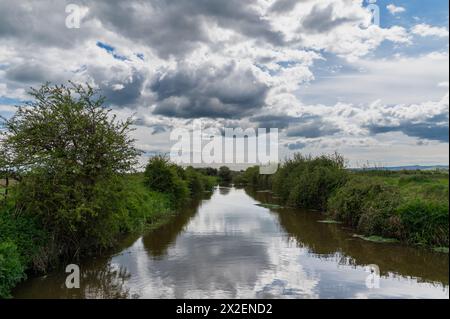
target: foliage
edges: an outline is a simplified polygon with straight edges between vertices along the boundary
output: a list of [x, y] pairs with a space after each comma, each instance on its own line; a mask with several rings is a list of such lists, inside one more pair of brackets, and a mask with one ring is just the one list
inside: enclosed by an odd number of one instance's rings
[[194, 197], [206, 191], [211, 191], [216, 183], [217, 178], [213, 176], [208, 176], [203, 174], [198, 170], [190, 166], [186, 168], [185, 173], [185, 178], [187, 182], [191, 197]]
[[137, 162], [136, 157], [139, 153], [133, 146], [134, 140], [129, 137], [131, 120], [119, 121], [103, 106], [104, 100], [91, 87], [72, 84], [68, 87], [61, 85], [52, 86], [45, 84], [39, 89], [31, 89], [32, 100], [19, 108], [12, 118], [5, 120], [0, 147], [2, 154], [6, 154], [8, 170], [18, 176], [21, 182], [17, 185], [14, 211], [20, 212], [24, 219], [37, 219], [43, 231], [52, 235], [46, 245], [50, 255], [78, 254], [83, 251], [111, 246], [111, 238], [120, 231], [116, 221], [120, 213], [114, 204], [123, 200], [122, 193], [123, 185], [116, 182], [120, 175], [131, 170]]
[[421, 175], [411, 175], [407, 177], [401, 176], [379, 178], [358, 174], [353, 177], [328, 200], [328, 213], [334, 218], [342, 221], [354, 227], [361, 233], [367, 236], [379, 235], [398, 239], [409, 243], [430, 246], [448, 246], [449, 235], [448, 226], [448, 216], [449, 212], [448, 203], [448, 197], [443, 196], [442, 188], [439, 182], [433, 185], [439, 188], [439, 193], [430, 195], [428, 181]]
[[63, 177], [69, 181], [79, 181], [86, 185], [93, 185], [97, 181], [118, 173], [128, 172], [136, 162], [136, 156], [140, 153], [132, 146], [134, 141], [129, 136], [132, 123], [130, 119], [123, 122], [117, 120], [103, 104], [105, 99], [99, 96], [91, 87], [73, 84], [69, 87], [62, 85], [50, 86], [46, 84], [39, 89], [33, 89], [30, 93], [33, 100], [20, 107], [12, 118], [4, 122], [5, 131], [1, 149], [10, 159], [9, 165], [13, 167], [15, 172], [27, 172], [34, 169], [42, 170], [51, 176]]
[[219, 168], [218, 175], [219, 178], [221, 183], [225, 183], [226, 184], [231, 182], [232, 180], [232, 175], [231, 171], [228, 167], [224, 166], [223, 166]]
[[449, 192], [448, 171], [438, 170], [420, 171], [356, 170], [345, 170], [343, 157], [337, 154], [315, 157], [295, 154], [293, 158], [285, 161], [274, 175], [260, 175], [258, 166], [251, 167], [235, 176], [234, 183], [248, 185], [261, 189], [272, 189], [283, 202], [291, 206], [327, 210], [329, 217], [353, 227], [365, 238], [393, 238], [413, 244], [448, 247], [448, 196]]
[[335, 194], [328, 199], [328, 212], [335, 219], [343, 221], [364, 233], [374, 233], [383, 231], [385, 226], [382, 222], [383, 216], [387, 214], [391, 215], [399, 203], [399, 192], [394, 188], [381, 182], [374, 180], [359, 178], [353, 178], [343, 186], [337, 190]]
[[14, 287], [20, 281], [25, 278], [24, 267], [20, 259], [20, 257], [15, 244], [9, 241], [0, 242], [0, 298], [5, 298], [10, 297], [10, 289]]
[[177, 205], [179, 205], [191, 198], [196, 197], [205, 191], [210, 191], [217, 182], [217, 178], [213, 175], [206, 175], [206, 173], [211, 172], [204, 169], [198, 169], [190, 166], [184, 169], [180, 166], [170, 162], [166, 156], [161, 155], [157, 155], [150, 158], [146, 167], [144, 174], [144, 181], [146, 186], [153, 191], [169, 194], [171, 201]]
[[328, 198], [334, 191], [344, 184], [347, 179], [348, 174], [344, 167], [344, 161], [343, 157], [337, 154], [327, 156], [325, 155], [317, 157], [305, 156], [296, 153], [293, 158], [287, 161], [281, 166], [273, 177], [273, 191], [291, 206], [309, 208], [324, 209]]
[[16, 246], [20, 255], [21, 262], [25, 265], [31, 264], [35, 269], [42, 269], [44, 264], [46, 264], [46, 256], [44, 256], [41, 249], [49, 239], [49, 235], [42, 227], [37, 217], [23, 214], [15, 208], [14, 199], [10, 197], [7, 203], [0, 207], [0, 243], [5, 242], [13, 242]]
[[144, 231], [147, 227], [157, 223], [163, 218], [171, 214], [172, 210], [172, 205], [170, 201], [170, 197], [166, 194], [153, 191], [149, 191], [144, 182], [144, 177], [141, 173], [137, 174], [127, 175], [124, 179], [125, 188], [124, 191], [124, 198], [125, 200], [117, 204], [121, 205], [123, 213], [119, 223], [121, 226], [121, 232], [125, 233]]
[[145, 169], [144, 176], [145, 178], [144, 183], [150, 190], [169, 194], [173, 202], [178, 204], [186, 201], [189, 195], [189, 189], [187, 181], [184, 180], [184, 171], [174, 164], [170, 163], [169, 159], [166, 156], [158, 155], [149, 159], [149, 161]]
[[448, 247], [449, 239], [449, 210], [448, 201], [439, 203], [417, 199], [417, 200], [403, 204], [398, 209], [398, 214], [404, 229], [405, 236], [407, 241], [414, 243], [426, 245], [444, 246]]

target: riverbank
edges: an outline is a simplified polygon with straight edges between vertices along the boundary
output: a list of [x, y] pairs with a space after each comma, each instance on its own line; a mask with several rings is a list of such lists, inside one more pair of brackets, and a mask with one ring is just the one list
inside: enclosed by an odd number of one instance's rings
[[[117, 248], [94, 258], [86, 258], [80, 262], [81, 276], [80, 289], [68, 289], [63, 285], [67, 275], [63, 268], [53, 270], [45, 276], [31, 277], [12, 291], [15, 298], [163, 298], [340, 298], [448, 298], [448, 256], [428, 250], [397, 244], [381, 245], [351, 237], [353, 232], [342, 225], [321, 223], [323, 215], [317, 212], [294, 208], [264, 208], [257, 204], [274, 204], [278, 202], [269, 192], [256, 192], [250, 188], [218, 187], [200, 200], [184, 207], [171, 220], [158, 230], [139, 236], [127, 236]], [[380, 289], [368, 289], [366, 285], [366, 265], [376, 264], [380, 270]]]
[[[182, 187], [186, 188], [185, 198], [175, 197], [173, 193], [154, 190], [146, 184], [146, 176], [142, 173], [124, 175], [116, 180], [116, 196], [111, 204], [114, 208], [115, 218], [107, 227], [110, 232], [108, 236], [109, 242], [89, 249], [83, 250], [81, 254], [57, 254], [48, 244], [51, 240], [52, 234], [44, 229], [38, 218], [25, 214], [21, 214], [14, 195], [15, 189], [10, 189], [11, 195], [0, 207], [0, 298], [6, 298], [10, 296], [10, 290], [20, 282], [27, 278], [27, 274], [43, 274], [58, 266], [61, 262], [99, 255], [104, 251], [115, 247], [125, 235], [138, 234], [155, 230], [165, 225], [175, 216], [180, 208], [188, 204], [191, 199], [201, 196], [202, 192], [211, 190], [216, 181], [215, 177], [210, 177], [191, 169], [184, 170], [180, 167], [171, 166], [182, 174], [178, 181]], [[115, 201], [118, 197], [121, 201]]]
[[448, 198], [449, 194], [448, 171], [353, 171], [345, 169], [343, 158], [337, 154], [330, 156], [312, 157], [296, 156], [282, 165], [275, 175], [260, 175], [257, 167], [248, 168], [234, 182], [250, 185], [257, 188], [272, 190], [284, 204], [293, 207], [325, 210], [330, 219], [342, 222], [354, 228], [356, 233], [363, 238], [374, 238], [378, 236], [397, 240], [407, 244], [429, 247], [441, 252], [448, 252], [449, 232], [449, 213]]

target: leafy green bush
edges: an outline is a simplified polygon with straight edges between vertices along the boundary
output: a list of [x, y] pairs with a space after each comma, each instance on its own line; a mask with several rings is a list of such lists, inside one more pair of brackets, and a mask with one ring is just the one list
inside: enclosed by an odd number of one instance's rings
[[348, 174], [344, 167], [344, 160], [340, 155], [336, 154], [329, 156], [312, 157], [299, 154], [295, 154], [294, 158], [288, 161], [281, 166], [273, 178], [273, 191], [291, 206], [320, 209], [325, 209], [328, 197], [347, 180]]
[[16, 246], [20, 255], [21, 262], [25, 265], [31, 264], [36, 269], [43, 269], [48, 262], [47, 258], [41, 248], [47, 243], [50, 236], [43, 228], [37, 217], [28, 215], [16, 209], [13, 198], [9, 198], [8, 202], [4, 205], [0, 207], [0, 242], [13, 242]]
[[231, 182], [233, 177], [232, 174], [231, 170], [227, 167], [225, 166], [223, 166], [219, 168], [218, 175], [219, 178], [221, 183], [227, 184]]
[[218, 178], [214, 176], [210, 176], [201, 174], [202, 183], [204, 188], [204, 191], [212, 191], [215, 185], [216, 186], [218, 183]]
[[104, 98], [100, 96], [89, 86], [72, 84], [67, 87], [63, 85], [50, 86], [46, 84], [37, 89], [33, 89], [30, 93], [33, 99], [20, 107], [12, 117], [4, 121], [4, 129], [0, 133], [0, 153], [9, 155], [2, 165], [19, 177], [20, 182], [17, 186], [15, 209], [28, 219], [37, 219], [42, 230], [52, 235], [44, 247], [48, 255], [71, 255], [87, 250], [105, 247], [111, 245], [111, 238], [118, 233], [120, 226], [115, 222], [121, 213], [115, 205], [123, 199], [123, 185], [117, 182], [121, 175], [132, 170], [137, 161], [137, 156], [140, 152], [133, 147], [134, 141], [130, 136], [132, 120], [118, 121], [104, 105]]
[[122, 213], [120, 216], [121, 233], [125, 233], [143, 231], [148, 224], [153, 224], [163, 217], [170, 214], [171, 210], [171, 204], [169, 195], [148, 190], [144, 183], [142, 174], [134, 174], [125, 177], [124, 183], [126, 185], [124, 197], [124, 201], [118, 204], [121, 209]]
[[15, 244], [9, 241], [0, 242], [0, 298], [6, 298], [10, 297], [10, 289], [12, 288], [19, 282], [26, 277], [24, 272], [25, 268], [21, 261], [20, 255]]
[[185, 180], [187, 181], [189, 190], [192, 197], [199, 195], [205, 191], [211, 191], [217, 183], [217, 177], [213, 176], [204, 175], [203, 171], [196, 169], [190, 166], [191, 167], [187, 167], [184, 173]]
[[367, 235], [378, 234], [381, 232], [386, 232], [385, 221], [387, 216], [391, 216], [399, 204], [400, 197], [397, 189], [378, 180], [356, 177], [351, 179], [331, 196], [328, 201], [328, 212], [334, 218], [355, 227], [360, 231]]
[[204, 180], [202, 177], [201, 173], [197, 172], [193, 167], [188, 167], [185, 172], [185, 176], [191, 196], [202, 193], [205, 189]]
[[189, 192], [188, 183], [183, 179], [184, 171], [174, 164], [170, 163], [167, 157], [158, 155], [150, 158], [145, 170], [144, 175], [145, 180], [144, 181], [146, 186], [151, 190], [158, 192], [169, 194], [173, 203], [179, 204], [183, 202], [188, 198]]
[[33, 217], [37, 219], [41, 228], [52, 235], [45, 245], [48, 254], [55, 258], [59, 255], [69, 255], [92, 252], [96, 250], [110, 247], [114, 244], [116, 237], [121, 231], [118, 221], [124, 212], [123, 205], [126, 201], [126, 186], [122, 178], [118, 176], [99, 181], [89, 187], [76, 181], [68, 182], [64, 179], [55, 177], [51, 178], [45, 174], [35, 172], [26, 177], [16, 188], [17, 195], [16, 202], [16, 209], [21, 211], [23, 216], [27, 218]]
[[448, 247], [449, 241], [449, 207], [448, 202], [440, 202], [426, 201], [418, 199], [418, 200], [404, 204], [399, 207], [397, 212], [404, 227], [404, 236], [408, 242], [426, 245], [443, 246]]

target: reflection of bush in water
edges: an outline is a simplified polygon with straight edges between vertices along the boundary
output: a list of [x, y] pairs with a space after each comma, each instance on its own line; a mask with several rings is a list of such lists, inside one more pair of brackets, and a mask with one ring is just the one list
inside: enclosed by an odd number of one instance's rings
[[[173, 219], [159, 228], [151, 232], [143, 237], [143, 243], [145, 248], [151, 257], [160, 257], [166, 254], [167, 249], [180, 233], [183, 229], [194, 216], [201, 205], [201, 201], [193, 201], [187, 206], [181, 209], [180, 213], [176, 214]], [[205, 194], [205, 198], [210, 198], [211, 194]]]
[[82, 274], [81, 283], [81, 290], [82, 294], [81, 298], [118, 299], [130, 298], [129, 289], [125, 287], [126, 282], [130, 279], [131, 275], [125, 267], [116, 267], [108, 263], [103, 269], [97, 269], [84, 271]]
[[228, 195], [230, 193], [231, 189], [231, 187], [225, 186], [220, 186], [219, 189], [220, 195]]

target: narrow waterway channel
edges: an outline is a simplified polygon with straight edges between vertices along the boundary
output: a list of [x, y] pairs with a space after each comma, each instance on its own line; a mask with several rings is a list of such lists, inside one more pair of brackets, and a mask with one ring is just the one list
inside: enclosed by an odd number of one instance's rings
[[[281, 208], [269, 209], [256, 204], [274, 202], [269, 193], [222, 187], [217, 189], [209, 197], [186, 209], [162, 228], [139, 238], [130, 238], [124, 241], [116, 254], [107, 255], [83, 262], [80, 266], [82, 274], [80, 289], [66, 289], [65, 284], [66, 275], [63, 269], [42, 277], [32, 278], [18, 286], [13, 293], [16, 298], [449, 298], [449, 255], [396, 244], [380, 244], [368, 242], [353, 237], [353, 231], [340, 225], [320, 223], [325, 217], [318, 212]], [[380, 270], [379, 286], [369, 288], [365, 281], [369, 275], [367, 265], [376, 265]]]

